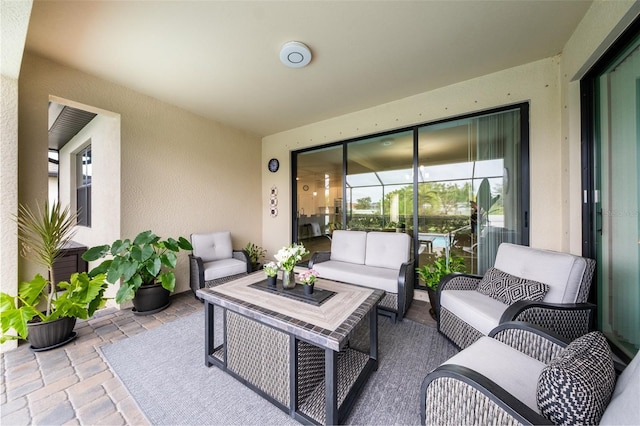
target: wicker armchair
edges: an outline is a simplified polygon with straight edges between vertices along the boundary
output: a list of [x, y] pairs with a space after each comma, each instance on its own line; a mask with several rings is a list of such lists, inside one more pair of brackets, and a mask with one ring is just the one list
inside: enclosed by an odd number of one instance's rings
[[[454, 274], [444, 277], [439, 286], [437, 295], [439, 304], [438, 330], [458, 346], [464, 349], [499, 325], [508, 321], [523, 321], [540, 326], [571, 340], [587, 333], [592, 329], [596, 305], [586, 302], [589, 292], [595, 267], [595, 260], [573, 255], [506, 243], [499, 246], [494, 266], [483, 277], [466, 274]], [[546, 286], [546, 292], [530, 292], [529, 288], [540, 289], [538, 285]], [[508, 288], [509, 296], [504, 295]]]
[[638, 401], [640, 397], [640, 357], [636, 356], [627, 367], [615, 361], [604, 336], [598, 332], [590, 333], [570, 343], [564, 339], [541, 328], [522, 322], [510, 322], [503, 324], [462, 351], [428, 374], [422, 382], [420, 401], [421, 423], [426, 425], [461, 424], [469, 425], [484, 424], [635, 424], [640, 416]]
[[250, 273], [252, 268], [249, 254], [244, 250], [233, 250], [230, 231], [192, 234], [191, 241], [194, 251], [189, 255], [190, 269], [190, 286], [195, 296], [197, 290], [206, 287], [211, 287]]

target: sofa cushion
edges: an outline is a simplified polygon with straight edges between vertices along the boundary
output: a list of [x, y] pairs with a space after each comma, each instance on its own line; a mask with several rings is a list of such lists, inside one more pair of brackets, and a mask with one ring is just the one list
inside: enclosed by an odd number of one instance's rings
[[368, 232], [366, 240], [366, 248], [365, 265], [393, 269], [398, 271], [403, 263], [409, 260], [411, 240], [410, 236], [404, 233], [386, 232]]
[[398, 294], [398, 270], [388, 269], [331, 260], [315, 264], [313, 268], [318, 271], [321, 278], [383, 290], [390, 293]]
[[520, 300], [542, 301], [548, 290], [549, 286], [543, 283], [514, 276], [498, 269], [494, 267], [490, 267], [478, 284], [477, 291], [483, 294], [491, 297], [508, 305], [510, 305]]
[[[489, 378], [534, 411], [539, 412], [537, 405], [536, 395], [537, 379], [541, 372], [545, 368], [545, 364], [495, 339], [484, 336], [443, 363], [459, 365], [469, 368]], [[523, 374], [524, 370], [528, 374]]]
[[614, 389], [616, 378], [610, 349], [602, 333], [598, 332], [591, 332], [573, 341], [555, 358], [544, 368], [538, 379], [537, 392], [537, 399], [539, 408], [542, 414], [556, 424], [598, 424], [604, 411], [608, 404]]
[[335, 230], [332, 235], [331, 250], [331, 260], [353, 263], [354, 264], [365, 264], [365, 256], [367, 232], [359, 231]]
[[204, 280], [208, 281], [224, 277], [245, 273], [247, 272], [247, 264], [243, 261], [234, 258], [226, 259], [203, 263], [204, 273]]
[[229, 231], [224, 231], [220, 232], [191, 234], [191, 241], [193, 248], [193, 255], [202, 258], [203, 262], [207, 262], [224, 259], [232, 258], [233, 250], [232, 246], [231, 235]]
[[498, 325], [501, 317], [504, 312], [509, 306], [499, 301], [475, 291], [463, 290], [443, 290], [440, 295], [440, 306], [446, 309], [461, 320], [470, 325], [483, 334], [488, 335], [491, 330]]
[[494, 267], [515, 276], [544, 283], [550, 286], [544, 300], [545, 302], [554, 303], [576, 303], [580, 286], [587, 269], [587, 262], [585, 258], [566, 253], [540, 249], [508, 243], [503, 243], [499, 246]]
[[636, 355], [618, 378], [612, 397], [601, 419], [600, 425], [637, 425], [640, 418], [640, 355]]

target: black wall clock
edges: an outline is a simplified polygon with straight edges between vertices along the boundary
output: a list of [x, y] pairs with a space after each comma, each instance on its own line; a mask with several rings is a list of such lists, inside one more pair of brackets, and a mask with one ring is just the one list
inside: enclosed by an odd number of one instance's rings
[[273, 158], [269, 160], [268, 165], [268, 170], [271, 172], [277, 172], [279, 168], [279, 160], [275, 158]]

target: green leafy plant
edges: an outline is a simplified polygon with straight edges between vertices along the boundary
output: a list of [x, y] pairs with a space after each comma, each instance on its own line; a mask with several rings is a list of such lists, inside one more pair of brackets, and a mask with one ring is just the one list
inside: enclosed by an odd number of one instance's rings
[[[64, 317], [86, 319], [91, 317], [97, 309], [103, 306], [106, 301], [104, 294], [108, 284], [104, 282], [104, 274], [91, 277], [86, 273], [74, 273], [68, 282], [62, 281], [55, 285], [54, 263], [61, 254], [61, 250], [71, 239], [75, 233], [74, 228], [77, 216], [70, 213], [69, 207], [62, 209], [57, 201], [50, 205], [46, 201], [43, 207], [38, 206], [35, 211], [24, 205], [20, 205], [16, 219], [18, 226], [18, 238], [21, 244], [21, 255], [25, 258], [45, 267], [48, 277], [37, 274], [32, 280], [19, 283], [18, 294], [14, 296], [6, 293], [0, 293], [0, 318], [2, 334], [0, 343], [13, 339], [28, 339], [28, 323], [37, 321], [48, 322]], [[39, 307], [44, 302], [44, 313]], [[9, 334], [12, 328], [16, 334]]]
[[149, 230], [140, 233], [132, 241], [128, 239], [115, 241], [112, 245], [104, 245], [93, 247], [83, 254], [83, 260], [94, 261], [109, 256], [113, 258], [105, 260], [90, 272], [91, 277], [98, 274], [106, 274], [106, 281], [114, 284], [121, 279], [121, 285], [116, 295], [116, 302], [121, 303], [133, 299], [137, 290], [142, 286], [152, 285], [158, 282], [168, 291], [173, 291], [175, 287], [175, 275], [173, 271], [177, 264], [177, 253], [181, 250], [193, 250], [189, 241], [182, 237], [177, 240], [170, 238], [163, 240]]
[[252, 266], [256, 266], [260, 261], [266, 255], [267, 251], [261, 247], [251, 242], [248, 242], [244, 250], [248, 253]]
[[441, 279], [446, 275], [457, 272], [465, 272], [466, 268], [462, 257], [451, 254], [448, 256], [444, 254], [440, 253], [432, 264], [425, 265], [416, 269], [419, 276], [424, 282], [427, 287], [437, 292], [437, 289]]

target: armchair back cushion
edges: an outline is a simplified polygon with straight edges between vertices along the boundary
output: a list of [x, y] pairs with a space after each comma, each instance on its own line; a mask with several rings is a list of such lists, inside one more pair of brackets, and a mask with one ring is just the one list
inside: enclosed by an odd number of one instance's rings
[[587, 259], [570, 254], [531, 248], [526, 246], [517, 245], [509, 243], [502, 243], [499, 247], [496, 257], [494, 267], [517, 277], [540, 282], [548, 285], [549, 289], [543, 300], [549, 303], [574, 303], [583, 302], [587, 300], [578, 300], [587, 295], [589, 290], [580, 292], [584, 277], [588, 270]]
[[200, 233], [195, 233], [191, 235], [191, 241], [193, 248], [193, 255], [202, 258], [203, 262], [208, 262], [232, 258], [233, 254], [231, 235], [229, 231], [220, 231], [222, 232]]
[[373, 231], [368, 233], [366, 240], [366, 252], [365, 265], [391, 269], [398, 270], [401, 265], [410, 260], [410, 252], [411, 240], [410, 236], [404, 233], [386, 232], [377, 232]]
[[610, 402], [601, 419], [600, 425], [629, 425], [638, 424], [640, 417], [640, 355], [636, 354], [629, 364], [619, 376]]
[[356, 264], [365, 264], [365, 252], [366, 248], [367, 232], [361, 231], [335, 230], [333, 233], [331, 245], [331, 260], [346, 262]]

